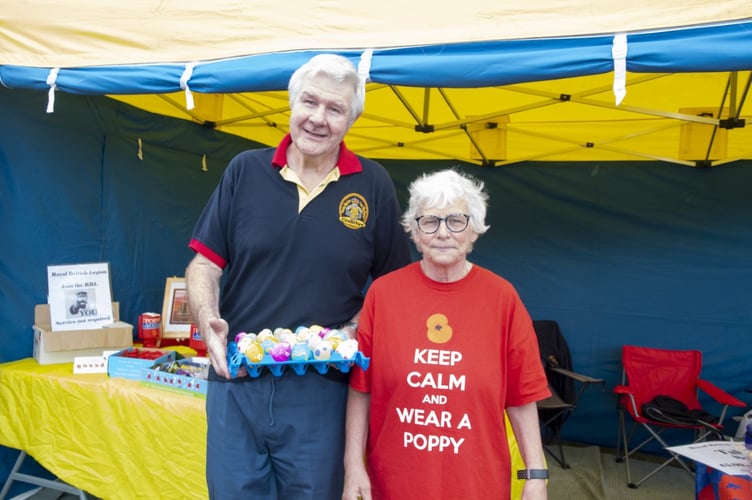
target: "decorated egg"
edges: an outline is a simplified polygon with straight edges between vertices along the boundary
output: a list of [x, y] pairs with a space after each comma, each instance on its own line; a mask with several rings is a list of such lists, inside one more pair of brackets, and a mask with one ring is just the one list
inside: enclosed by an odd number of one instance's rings
[[311, 350], [306, 342], [298, 342], [293, 344], [291, 350], [291, 359], [295, 361], [309, 361], [311, 354]]
[[358, 345], [357, 340], [353, 339], [348, 339], [339, 343], [335, 351], [340, 354], [343, 359], [349, 359], [353, 358], [358, 349]]
[[350, 339], [346, 332], [336, 329], [332, 329], [325, 334], [324, 339], [332, 343], [334, 349], [336, 350], [338, 345], [345, 340]]
[[297, 339], [297, 341], [302, 342], [308, 342], [309, 338], [313, 335], [312, 334], [309, 328], [305, 327], [300, 327], [295, 331], [295, 335]]
[[239, 338], [239, 340], [236, 340], [237, 346], [239, 352], [245, 352], [248, 347], [250, 343], [256, 341], [255, 336], [248, 335], [246, 334]]
[[262, 342], [268, 338], [274, 338], [274, 335], [271, 329], [267, 328], [266, 328], [262, 330], [257, 334], [258, 341]]
[[251, 340], [246, 348], [244, 352], [245, 356], [253, 363], [258, 363], [262, 361], [264, 356], [263, 348], [260, 343], [256, 340]]
[[287, 336], [294, 335], [294, 333], [291, 329], [287, 328], [284, 328], [276, 335], [280, 338]]
[[314, 359], [321, 361], [325, 361], [329, 360], [333, 351], [331, 342], [323, 340], [318, 343], [316, 347], [312, 349]]
[[260, 341], [262, 349], [265, 354], [270, 354], [271, 351], [274, 346], [278, 343], [277, 339], [271, 336], [270, 336], [265, 338], [265, 339]]
[[290, 329], [286, 329], [279, 333], [277, 337], [280, 342], [285, 342], [291, 345], [297, 342], [297, 337]]
[[271, 347], [270, 354], [275, 361], [286, 361], [290, 359], [291, 353], [291, 345], [286, 342], [282, 341]]
[[311, 350], [312, 352], [317, 346], [317, 345], [323, 341], [321, 337], [318, 336], [318, 334], [312, 334], [308, 339], [308, 346]]
[[319, 335], [322, 330], [324, 330], [324, 328], [320, 325], [311, 325], [309, 328], [311, 334], [315, 335]]

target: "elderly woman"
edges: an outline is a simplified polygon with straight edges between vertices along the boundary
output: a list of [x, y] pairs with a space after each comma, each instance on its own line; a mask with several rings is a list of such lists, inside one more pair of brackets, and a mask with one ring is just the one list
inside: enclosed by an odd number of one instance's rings
[[422, 176], [409, 187], [410, 201], [402, 221], [423, 259], [375, 280], [367, 292], [358, 328], [360, 350], [372, 360], [366, 372], [355, 367], [351, 377], [347, 408], [344, 500], [420, 498], [442, 499], [510, 498], [511, 460], [505, 426], [505, 409], [515, 434], [526, 469], [514, 472], [527, 480], [523, 488], [523, 499], [543, 499], [547, 498], [545, 465], [535, 402], [550, 396], [530, 316], [511, 283], [466, 259], [475, 241], [489, 228], [485, 223], [487, 195], [481, 182], [450, 169]]

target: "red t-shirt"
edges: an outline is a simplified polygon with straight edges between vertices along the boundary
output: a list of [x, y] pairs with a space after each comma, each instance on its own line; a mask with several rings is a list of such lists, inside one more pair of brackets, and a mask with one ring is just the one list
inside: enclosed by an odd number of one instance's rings
[[355, 367], [351, 379], [351, 388], [372, 394], [366, 456], [375, 499], [424, 498], [508, 498], [510, 494], [510, 459], [504, 420], [504, 409], [544, 399], [549, 393], [531, 320], [516, 291], [508, 281], [475, 265], [466, 277], [453, 283], [436, 282], [423, 275], [417, 262], [377, 279], [369, 288], [361, 314], [358, 333], [359, 349], [372, 360], [366, 372]]

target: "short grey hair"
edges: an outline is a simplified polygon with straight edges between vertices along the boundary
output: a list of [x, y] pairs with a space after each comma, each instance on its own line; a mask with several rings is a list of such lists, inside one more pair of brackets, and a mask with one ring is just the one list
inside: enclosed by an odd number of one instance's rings
[[479, 235], [484, 233], [490, 228], [485, 223], [487, 209], [488, 195], [484, 190], [484, 183], [468, 174], [460, 172], [454, 169], [448, 169], [429, 173], [425, 173], [411, 183], [408, 189], [409, 193], [408, 207], [402, 218], [402, 225], [408, 233], [417, 228], [416, 217], [421, 210], [432, 209], [442, 209], [461, 201], [466, 203], [470, 217], [469, 223], [474, 231]]
[[365, 89], [361, 82], [361, 78], [352, 62], [344, 56], [326, 53], [317, 55], [301, 66], [292, 74], [288, 86], [289, 102], [291, 107], [301, 92], [303, 83], [307, 78], [322, 75], [328, 76], [337, 82], [349, 84], [353, 87], [354, 95], [351, 105], [351, 123], [355, 121], [363, 111], [365, 99]]

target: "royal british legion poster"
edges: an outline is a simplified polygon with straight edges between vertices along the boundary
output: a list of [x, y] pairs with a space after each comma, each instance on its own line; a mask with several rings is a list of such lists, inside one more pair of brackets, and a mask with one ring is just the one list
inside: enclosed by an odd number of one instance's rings
[[112, 307], [111, 283], [109, 269], [109, 263], [87, 263], [85, 264], [57, 265], [48, 266], [48, 301], [50, 308], [51, 327], [52, 331], [63, 331], [93, 329], [109, 325], [114, 322]]

